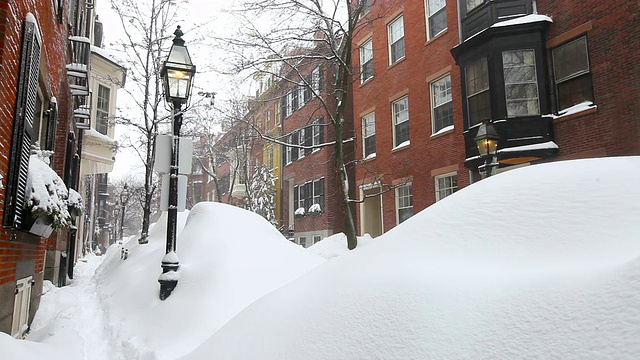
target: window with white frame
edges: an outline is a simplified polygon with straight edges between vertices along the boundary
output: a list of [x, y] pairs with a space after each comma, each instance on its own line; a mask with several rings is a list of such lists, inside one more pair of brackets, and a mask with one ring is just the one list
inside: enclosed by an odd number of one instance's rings
[[397, 214], [398, 224], [403, 222], [412, 216], [413, 216], [413, 203], [412, 184], [408, 184], [400, 186], [396, 189], [397, 207]]
[[392, 114], [394, 129], [393, 128], [394, 136], [394, 148], [404, 143], [409, 141], [409, 120], [408, 99], [408, 95], [397, 100], [392, 103]]
[[299, 104], [298, 108], [302, 108], [304, 106], [306, 98], [307, 99], [308, 99], [308, 95], [304, 93], [306, 93], [305, 89], [307, 89], [307, 88], [304, 81], [303, 83], [300, 83], [297, 88], [298, 94], [297, 96], [299, 100]]
[[[314, 146], [318, 146], [322, 144], [324, 140], [323, 137], [323, 127], [321, 123], [323, 119], [319, 118], [321, 119], [318, 119], [313, 122], [312, 131], [312, 145]], [[321, 147], [314, 147], [313, 151], [319, 151]]]
[[272, 170], [274, 167], [274, 148], [270, 146], [267, 150], [267, 164], [268, 169]]
[[555, 82], [557, 91], [558, 105], [558, 109], [562, 110], [585, 101], [594, 101], [593, 90], [589, 61], [587, 42], [586, 35], [562, 45], [552, 50], [552, 56]]
[[431, 83], [431, 97], [432, 119], [432, 130], [434, 134], [446, 127], [453, 125], [453, 111], [452, 94], [451, 77], [449, 73], [447, 75]]
[[427, 30], [428, 28], [427, 39], [430, 39], [447, 29], [446, 0], [426, 0], [426, 3], [428, 23]]
[[320, 235], [314, 235], [313, 238], [313, 244], [315, 244], [321, 241], [322, 240], [322, 236]]
[[434, 177], [435, 187], [436, 201], [441, 200], [457, 191], [458, 187], [457, 180], [457, 173], [453, 172], [436, 176]]
[[363, 156], [365, 159], [373, 156], [376, 154], [375, 121], [375, 112], [366, 115], [362, 118], [363, 140]]
[[96, 131], [102, 134], [106, 135], [108, 130], [110, 99], [110, 89], [107, 87], [102, 85], [98, 85], [98, 90], [96, 112]]
[[522, 50], [506, 51], [502, 53], [503, 67], [505, 86], [505, 91], [507, 114], [508, 117], [539, 115], [540, 111], [539, 102], [538, 87], [536, 71], [535, 53], [533, 49]]
[[313, 182], [313, 195], [312, 206], [316, 203], [318, 207], [320, 212], [324, 211], [324, 178], [321, 178], [314, 181]]
[[[301, 129], [296, 132], [296, 134], [298, 138], [298, 144], [301, 146], [307, 146], [306, 133], [305, 129]], [[299, 148], [298, 151], [298, 159], [304, 157], [307, 152], [307, 149]]]
[[487, 60], [485, 57], [469, 65], [465, 68], [466, 82], [466, 92], [469, 123], [470, 126], [474, 125], [491, 118], [491, 108], [489, 86], [489, 80]]
[[[291, 146], [285, 146], [285, 164], [288, 164], [292, 162], [293, 160], [292, 155], [293, 147]], [[286, 138], [288, 139], [288, 143], [291, 144], [292, 142], [292, 136], [290, 135]]]
[[271, 110], [267, 110], [265, 113], [265, 115], [266, 129], [269, 130], [271, 129]]
[[322, 75], [321, 68], [322, 67], [318, 66], [317, 67], [313, 69], [312, 73], [311, 82], [312, 87], [316, 95], [319, 96], [322, 90], [322, 81], [321, 77]]
[[274, 111], [275, 123], [276, 125], [280, 124], [281, 109], [281, 105], [280, 102], [276, 102], [274, 107]]
[[307, 246], [306, 242], [306, 238], [305, 236], [301, 236], [297, 239], [299, 239], [299, 245], [303, 246], [301, 247], [305, 247]]
[[360, 64], [361, 78], [361, 82], [364, 82], [374, 77], [373, 60], [373, 44], [372, 39], [369, 39], [360, 46]]
[[394, 64], [405, 56], [404, 26], [403, 16], [401, 15], [391, 22], [388, 26], [389, 48], [389, 54], [390, 64]]

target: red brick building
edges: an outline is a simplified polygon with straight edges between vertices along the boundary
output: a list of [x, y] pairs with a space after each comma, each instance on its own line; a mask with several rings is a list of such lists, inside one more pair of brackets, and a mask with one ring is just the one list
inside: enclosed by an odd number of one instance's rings
[[[29, 157], [32, 145], [39, 144], [40, 149], [54, 151], [51, 161], [53, 170], [63, 179], [66, 187], [77, 189], [79, 164], [78, 137], [78, 120], [73, 111], [88, 102], [89, 94], [88, 82], [90, 69], [87, 18], [91, 18], [93, 3], [78, 2], [24, 1], [0, 1], [0, 74], [2, 91], [0, 97], [0, 153], [0, 172], [3, 188], [0, 192], [0, 217], [4, 221], [0, 230], [0, 321], [0, 331], [19, 337], [23, 336], [38, 307], [42, 289], [43, 280], [62, 281], [66, 279], [66, 261], [63, 255], [67, 253], [75, 233], [67, 228], [59, 228], [46, 238], [36, 234], [33, 227], [27, 227], [29, 216], [24, 209], [26, 186], [29, 168]], [[78, 76], [71, 76], [70, 63]]]
[[[584, 2], [577, 6], [575, 2], [556, 0], [407, 0], [403, 1], [370, 1], [371, 8], [361, 21], [361, 28], [354, 40], [354, 112], [357, 141], [356, 183], [362, 203], [358, 209], [359, 233], [382, 234], [407, 218], [460, 188], [480, 179], [480, 171], [487, 163], [496, 173], [520, 166], [562, 159], [640, 154], [640, 140], [638, 64], [640, 60], [638, 35], [640, 4], [636, 1]], [[475, 141], [479, 128], [493, 127], [498, 137], [496, 160], [487, 162], [479, 153]]]

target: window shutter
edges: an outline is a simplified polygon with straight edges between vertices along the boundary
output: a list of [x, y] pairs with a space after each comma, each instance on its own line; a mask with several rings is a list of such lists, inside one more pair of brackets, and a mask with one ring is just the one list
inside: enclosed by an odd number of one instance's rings
[[28, 13], [25, 21], [21, 54], [15, 114], [10, 155], [7, 176], [3, 225], [10, 227], [19, 227], [22, 222], [22, 212], [24, 204], [33, 127], [34, 113], [37, 95], [40, 56], [41, 52], [41, 42], [34, 16]]
[[324, 75], [323, 68], [320, 64], [320, 66], [318, 66], [319, 78], [318, 83], [319, 91], [317, 92], [321, 93], [323, 91]]
[[48, 113], [48, 120], [46, 140], [45, 148], [48, 150], [55, 151], [55, 134], [57, 126], [57, 104], [53, 98], [50, 102]]
[[323, 118], [321, 118], [317, 121], [318, 125], [320, 142], [320, 144], [323, 144], [324, 142], [324, 132], [325, 128], [323, 120]]
[[293, 190], [294, 195], [294, 199], [293, 203], [294, 205], [294, 209], [292, 209], [292, 212], [296, 212], [294, 211], [297, 210], [298, 206], [299, 196], [299, 188], [298, 186], [294, 186], [294, 192]]
[[71, 187], [73, 176], [73, 155], [75, 154], [76, 140], [75, 133], [71, 131], [68, 134], [66, 146], [65, 168], [64, 173], [64, 181], [67, 186]]

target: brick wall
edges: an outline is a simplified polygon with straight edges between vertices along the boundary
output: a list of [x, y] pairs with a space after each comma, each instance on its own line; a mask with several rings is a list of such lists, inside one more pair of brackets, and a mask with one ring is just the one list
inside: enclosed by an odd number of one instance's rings
[[[361, 117], [375, 110], [376, 128], [376, 158], [358, 162], [356, 169], [356, 185], [368, 184], [374, 177], [380, 177], [389, 184], [411, 178], [413, 188], [414, 214], [435, 202], [435, 185], [432, 170], [458, 164], [458, 187], [469, 185], [468, 172], [463, 165], [464, 157], [463, 125], [460, 87], [460, 71], [449, 52], [451, 48], [458, 44], [458, 35], [456, 1], [450, 0], [446, 2], [447, 9], [448, 29], [427, 42], [424, 0], [408, 0], [386, 7], [382, 6], [372, 10], [371, 18], [379, 18], [363, 28], [353, 43], [360, 44], [372, 36], [374, 51], [374, 78], [362, 84], [358, 78], [354, 83], [354, 108], [356, 143], [356, 159], [363, 159]], [[451, 74], [454, 118], [454, 130], [447, 133], [432, 137], [430, 93], [430, 82], [447, 73]], [[391, 102], [408, 94], [410, 141], [409, 146], [394, 150]], [[389, 66], [387, 24], [397, 17], [401, 12], [404, 16], [405, 58]], [[384, 231], [394, 227], [397, 221], [395, 191], [390, 191], [382, 195]], [[359, 49], [354, 45], [354, 68], [359, 66]], [[361, 218], [358, 211], [358, 225]]]
[[[39, 0], [29, 2], [17, 1], [8, 5], [6, 1], [0, 1], [0, 12], [5, 14], [0, 22], [0, 46], [1, 56], [0, 76], [3, 80], [0, 84], [0, 153], [0, 174], [5, 178], [7, 173], [15, 107], [23, 24], [27, 13], [31, 12], [35, 17], [43, 39], [40, 76], [41, 86], [46, 98], [54, 96], [58, 99], [59, 112], [57, 137], [66, 132], [69, 116], [69, 100], [65, 66], [66, 62], [67, 36], [66, 25], [58, 23], [51, 1]], [[7, 229], [0, 229], [0, 285], [6, 283], [15, 281], [17, 267], [19, 263], [35, 261], [34, 274], [44, 272], [44, 256], [47, 246], [56, 249], [55, 237], [49, 242], [21, 232], [12, 233]], [[56, 138], [56, 151], [53, 160], [55, 169], [59, 174], [64, 165], [64, 145], [60, 146], [60, 139]], [[5, 191], [0, 191], [0, 216], [3, 216]], [[34, 290], [37, 296], [39, 291]]]
[[548, 40], [573, 32], [581, 26], [586, 28], [590, 64], [594, 93], [594, 102], [597, 106], [597, 112], [556, 120], [554, 127], [557, 143], [560, 148], [560, 155], [564, 157], [580, 154], [596, 153], [611, 156], [640, 154], [640, 68], [640, 2], [633, 0], [599, 1], [590, 0], [581, 2], [581, 6], [575, 6], [575, 2], [568, 0], [537, 0], [539, 13], [551, 16], [553, 20], [548, 32]]

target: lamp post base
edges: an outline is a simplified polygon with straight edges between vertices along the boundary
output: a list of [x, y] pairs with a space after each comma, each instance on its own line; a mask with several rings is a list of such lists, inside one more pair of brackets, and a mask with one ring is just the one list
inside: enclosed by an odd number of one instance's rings
[[178, 273], [179, 263], [177, 262], [167, 262], [163, 261], [161, 267], [162, 265], [163, 272], [160, 276], [158, 280], [160, 284], [160, 300], [164, 300], [171, 295], [172, 291], [175, 289], [180, 278], [180, 274]]

